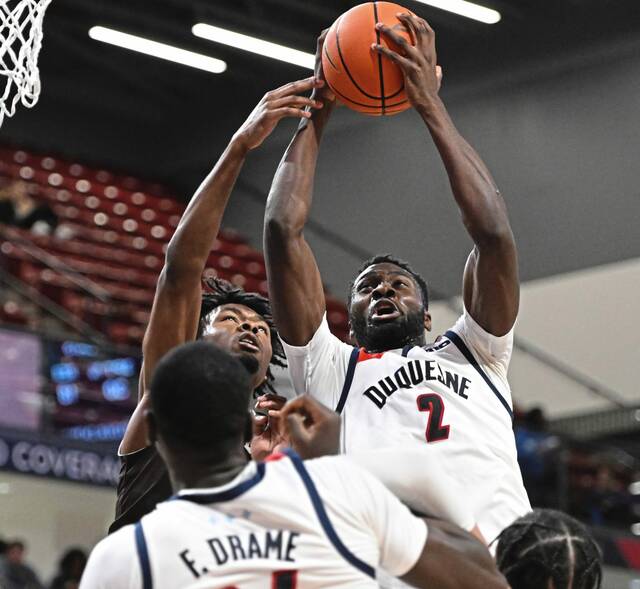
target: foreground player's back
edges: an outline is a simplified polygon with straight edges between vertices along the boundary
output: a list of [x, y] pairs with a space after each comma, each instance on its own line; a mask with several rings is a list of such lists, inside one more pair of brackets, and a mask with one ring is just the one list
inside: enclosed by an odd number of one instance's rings
[[175, 498], [162, 504], [135, 526], [128, 526], [103, 541], [93, 553], [82, 583], [83, 589], [96, 587], [217, 588], [255, 589], [266, 587], [312, 589], [324, 587], [377, 587], [374, 568], [383, 567], [396, 576], [404, 575], [416, 564], [424, 548], [427, 532], [425, 523], [414, 516], [374, 478], [342, 458], [330, 457], [303, 463], [294, 453], [266, 463], [250, 463], [231, 484], [213, 489], [184, 490]]

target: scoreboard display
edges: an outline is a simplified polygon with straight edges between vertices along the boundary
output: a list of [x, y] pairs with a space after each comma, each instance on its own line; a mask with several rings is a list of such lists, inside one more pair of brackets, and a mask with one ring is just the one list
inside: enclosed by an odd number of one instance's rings
[[115, 441], [121, 438], [136, 401], [141, 360], [138, 355], [81, 341], [55, 339], [10, 329], [0, 329], [0, 369], [5, 376], [0, 387], [0, 425], [21, 429], [39, 430], [62, 435], [70, 438], [94, 441]]
[[139, 371], [141, 362], [138, 356], [122, 353], [88, 343], [75, 341], [43, 340], [45, 365], [43, 392], [48, 399], [49, 411], [48, 420], [50, 427], [70, 437], [92, 440], [120, 439], [128, 419], [136, 403]]

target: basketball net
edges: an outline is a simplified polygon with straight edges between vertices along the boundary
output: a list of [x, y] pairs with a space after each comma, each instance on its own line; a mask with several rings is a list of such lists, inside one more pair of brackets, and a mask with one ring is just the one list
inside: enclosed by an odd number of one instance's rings
[[18, 102], [29, 109], [37, 103], [41, 88], [37, 60], [41, 47], [43, 34], [42, 30], [44, 14], [51, 0], [0, 0], [0, 84], [5, 83], [0, 100], [0, 126], [5, 116], [10, 117], [14, 115]]

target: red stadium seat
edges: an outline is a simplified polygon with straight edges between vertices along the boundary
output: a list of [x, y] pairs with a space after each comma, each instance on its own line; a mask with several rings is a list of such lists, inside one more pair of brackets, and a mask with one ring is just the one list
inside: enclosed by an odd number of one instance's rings
[[17, 325], [25, 325], [29, 322], [29, 318], [15, 301], [6, 301], [4, 304], [0, 305], [0, 321]]
[[[107, 301], [93, 296], [76, 280], [48, 267], [8, 241], [0, 241], [0, 264], [9, 272], [40, 290], [44, 294], [118, 343], [139, 345], [148, 321], [158, 275], [163, 266], [166, 249], [185, 209], [183, 204], [167, 196], [163, 187], [137, 179], [47, 155], [0, 147], [0, 173], [8, 180], [21, 179], [27, 182], [34, 197], [47, 201], [71, 236], [65, 239], [49, 236], [35, 236], [28, 231], [17, 231], [21, 237], [28, 240], [103, 290]], [[245, 238], [233, 229], [223, 229], [211, 250], [204, 276], [218, 276], [251, 291], [267, 295], [266, 271], [262, 254], [250, 246]], [[333, 331], [340, 337], [348, 337], [347, 313], [343, 303], [327, 297], [328, 319]]]

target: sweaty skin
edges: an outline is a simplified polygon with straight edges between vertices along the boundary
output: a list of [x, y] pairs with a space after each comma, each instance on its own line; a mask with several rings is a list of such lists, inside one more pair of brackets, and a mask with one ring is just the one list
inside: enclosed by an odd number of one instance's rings
[[[509, 332], [516, 319], [519, 303], [519, 285], [516, 249], [504, 202], [488, 170], [478, 155], [457, 131], [439, 95], [442, 71], [436, 64], [435, 33], [423, 19], [407, 14], [398, 16], [413, 38], [414, 45], [385, 25], [378, 25], [380, 32], [401, 48], [403, 56], [379, 44], [371, 47], [396, 63], [403, 72], [407, 95], [412, 105], [421, 117], [439, 152], [449, 178], [453, 195], [462, 215], [463, 222], [475, 245], [466, 263], [463, 279], [463, 296], [466, 309], [480, 326], [497, 337]], [[315, 88], [312, 97], [324, 103], [324, 108], [314, 112], [308, 120], [302, 121], [276, 172], [267, 203], [264, 230], [264, 246], [271, 305], [279, 333], [287, 343], [296, 346], [306, 345], [319, 327], [326, 308], [321, 279], [315, 259], [303, 233], [311, 206], [314, 178], [321, 137], [333, 109], [335, 98], [324, 86]], [[373, 273], [382, 288], [388, 288], [390, 283], [383, 269], [371, 267], [364, 271]], [[326, 32], [319, 37], [316, 58], [316, 77], [323, 79], [320, 54]], [[394, 289], [388, 297], [401, 304], [404, 295]], [[430, 317], [425, 312], [424, 329], [430, 329]], [[367, 302], [361, 312], [369, 308]]]
[[[164, 354], [181, 344], [196, 339], [202, 295], [201, 277], [214, 241], [219, 231], [221, 220], [233, 187], [249, 152], [259, 147], [283, 118], [307, 119], [312, 109], [319, 107], [314, 101], [300, 95], [308, 92], [318, 84], [312, 77], [283, 86], [266, 94], [235, 134], [213, 169], [200, 186], [189, 203], [169, 244], [164, 266], [159, 277], [149, 323], [143, 341], [143, 366], [140, 374], [138, 404], [129, 422], [119, 450], [121, 454], [128, 454], [148, 446], [147, 429], [143, 418], [148, 402], [145, 390], [157, 363]], [[261, 317], [242, 305], [224, 305], [214, 310], [209, 316], [209, 328], [227, 330], [239, 334], [238, 340], [247, 332], [255, 334], [260, 366], [254, 377], [256, 388], [264, 380], [271, 356], [271, 347], [268, 327]], [[242, 344], [236, 340], [237, 351], [242, 351]]]

